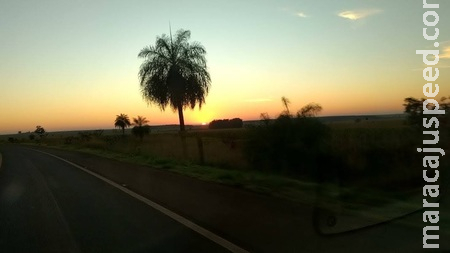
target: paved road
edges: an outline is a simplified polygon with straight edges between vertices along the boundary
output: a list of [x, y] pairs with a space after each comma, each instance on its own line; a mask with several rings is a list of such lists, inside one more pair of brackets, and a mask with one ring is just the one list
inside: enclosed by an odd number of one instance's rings
[[62, 161], [38, 152], [18, 147], [3, 149], [3, 164], [0, 179], [0, 252], [229, 252], [223, 248], [168, 217], [106, 183]]
[[[0, 172], [0, 252], [227, 252], [226, 250], [155, 210], [98, 179], [56, 158], [18, 146], [8, 145], [0, 149], [3, 154], [3, 166]], [[315, 232], [312, 220], [313, 207], [308, 205], [291, 205], [282, 201], [224, 186], [202, 182], [159, 171], [154, 171], [88, 155], [64, 151], [46, 150], [96, 171], [121, 183], [125, 182], [150, 199], [155, 199], [181, 214], [207, 227], [252, 252], [422, 252], [422, 211], [417, 212], [400, 219], [369, 228], [348, 233], [329, 236], [321, 236]], [[450, 201], [447, 193], [443, 193], [440, 205], [441, 216], [440, 227], [440, 252], [450, 252]], [[449, 185], [448, 177], [442, 184]]]

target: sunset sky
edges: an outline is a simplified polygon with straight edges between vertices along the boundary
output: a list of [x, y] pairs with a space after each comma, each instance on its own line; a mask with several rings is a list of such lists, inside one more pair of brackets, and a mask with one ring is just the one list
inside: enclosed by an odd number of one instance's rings
[[[150, 120], [150, 124], [178, 124], [178, 115], [169, 108], [162, 112], [157, 105], [148, 105], [141, 97], [138, 76], [139, 67], [143, 60], [136, 56], [144, 46], [153, 45], [157, 36], [169, 32], [169, 21], [173, 31], [183, 28], [191, 31], [191, 41], [199, 41], [207, 50], [206, 58], [212, 81], [210, 92], [201, 110], [185, 110], [185, 119], [188, 124], [196, 124], [222, 118], [258, 119], [261, 113], [266, 112], [274, 118], [282, 109], [281, 97], [286, 96], [292, 102], [291, 109], [296, 111], [309, 102], [318, 102], [324, 109], [322, 115], [372, 114], [401, 113], [403, 99], [408, 96], [423, 97], [422, 86], [426, 83], [421, 74], [425, 66], [420, 55], [414, 53], [420, 49], [435, 49], [433, 42], [423, 39], [422, 0], [340, 0], [309, 1], [295, 0], [268, 1], [254, 0], [201, 1], [197, 0], [181, 1], [100, 1], [64, 0], [16, 1], [0, 0], [0, 134], [34, 130], [36, 125], [42, 125], [47, 131], [112, 128], [116, 114], [125, 113], [132, 118], [141, 115]], [[438, 10], [440, 35], [437, 40], [440, 44], [439, 79], [435, 82], [440, 85], [439, 97], [450, 95], [450, 1], [440, 0], [428, 1], [441, 4]]]

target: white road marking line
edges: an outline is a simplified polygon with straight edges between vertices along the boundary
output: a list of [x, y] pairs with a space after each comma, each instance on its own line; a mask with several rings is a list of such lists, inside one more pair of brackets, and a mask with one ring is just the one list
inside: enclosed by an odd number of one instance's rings
[[98, 174], [88, 170], [78, 165], [67, 160], [52, 154], [34, 149], [32, 150], [54, 157], [88, 173], [126, 193], [131, 196], [143, 202], [149, 206], [157, 210], [173, 219], [178, 222], [210, 240], [234, 253], [249, 253], [249, 251], [245, 250], [238, 246], [206, 229], [183, 217], [160, 205], [130, 190], [102, 176]]

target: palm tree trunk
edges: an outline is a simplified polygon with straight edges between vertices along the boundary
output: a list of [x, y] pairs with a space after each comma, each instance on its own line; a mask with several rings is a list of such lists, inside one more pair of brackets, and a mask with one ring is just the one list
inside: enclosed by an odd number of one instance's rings
[[182, 145], [182, 150], [184, 159], [187, 159], [187, 148], [185, 132], [185, 128], [183, 110], [181, 102], [178, 106], [178, 110], [180, 126], [180, 134]]
[[185, 125], [184, 120], [183, 109], [181, 103], [180, 103], [177, 108], [179, 117], [180, 129], [181, 132], [185, 132]]
[[122, 132], [124, 137], [124, 129], [126, 128], [122, 127]]

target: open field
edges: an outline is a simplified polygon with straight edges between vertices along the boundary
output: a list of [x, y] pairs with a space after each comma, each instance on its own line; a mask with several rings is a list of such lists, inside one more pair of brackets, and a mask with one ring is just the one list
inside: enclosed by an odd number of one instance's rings
[[[316, 183], [308, 179], [271, 171], [263, 171], [250, 165], [244, 151], [249, 128], [235, 129], [212, 130], [199, 126], [190, 129], [185, 135], [187, 151], [186, 156], [183, 155], [182, 143], [179, 133], [171, 126], [166, 128], [152, 129], [152, 133], [141, 140], [133, 136], [127, 131], [123, 137], [120, 130], [59, 132], [49, 133], [45, 137], [32, 140], [27, 138], [29, 133], [6, 136], [0, 139], [5, 143], [11, 137], [20, 143], [53, 147], [90, 153], [123, 161], [141, 164], [202, 179], [208, 181], [212, 181], [297, 201], [311, 201], [311, 192], [316, 191]], [[341, 118], [333, 120], [323, 120], [331, 129], [331, 137], [328, 142], [330, 152], [339, 159], [337, 163], [331, 163], [327, 171], [336, 174], [331, 191], [336, 191], [342, 200], [364, 204], [376, 202], [382, 204], [384, 199], [402, 199], [406, 195], [416, 191], [422, 184], [421, 158], [415, 152], [423, 137], [406, 124], [403, 117], [377, 117], [351, 116], [351, 118]], [[442, 129], [441, 142], [444, 149], [449, 150], [447, 129]], [[380, 188], [384, 193], [380, 198]]]

